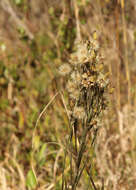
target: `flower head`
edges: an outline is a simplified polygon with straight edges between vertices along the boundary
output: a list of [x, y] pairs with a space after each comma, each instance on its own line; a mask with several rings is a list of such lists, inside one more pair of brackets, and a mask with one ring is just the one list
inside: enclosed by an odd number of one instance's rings
[[84, 108], [80, 106], [81, 107], [75, 107], [73, 113], [74, 117], [78, 119], [83, 119], [85, 116], [85, 112]]
[[80, 92], [77, 88], [76, 90], [75, 90], [70, 93], [70, 97], [76, 100], [79, 98]]
[[59, 73], [63, 76], [64, 76], [70, 73], [71, 72], [71, 68], [68, 64], [64, 64], [60, 66], [59, 69]]
[[89, 53], [87, 48], [87, 44], [83, 43], [79, 43], [77, 46], [77, 48], [76, 52], [74, 52], [71, 56], [71, 63], [75, 64], [75, 65], [84, 63], [85, 62], [88, 60], [88, 53]]
[[70, 91], [70, 93], [76, 90], [77, 86], [74, 82], [69, 80], [67, 84], [67, 89], [69, 93]]

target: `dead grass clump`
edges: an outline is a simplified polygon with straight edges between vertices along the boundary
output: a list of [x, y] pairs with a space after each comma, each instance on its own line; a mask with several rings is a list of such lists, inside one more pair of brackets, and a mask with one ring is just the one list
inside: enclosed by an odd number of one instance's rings
[[[134, 112], [131, 112], [130, 116], [129, 114], [125, 112], [128, 110], [128, 106], [126, 105], [123, 110], [123, 111], [118, 113], [119, 121], [119, 129], [118, 134], [115, 130], [109, 137], [108, 132], [109, 134], [108, 130], [104, 128], [100, 129], [99, 134], [97, 139], [96, 152], [96, 163], [99, 175], [104, 177], [105, 181], [105, 189], [110, 188], [115, 190], [118, 189], [127, 189], [125, 190], [135, 189], [136, 167], [135, 151], [134, 150], [136, 145], [135, 140], [136, 129], [135, 128], [135, 119]], [[129, 126], [128, 123], [128, 119], [131, 121]], [[108, 126], [109, 130], [110, 132], [110, 126]]]

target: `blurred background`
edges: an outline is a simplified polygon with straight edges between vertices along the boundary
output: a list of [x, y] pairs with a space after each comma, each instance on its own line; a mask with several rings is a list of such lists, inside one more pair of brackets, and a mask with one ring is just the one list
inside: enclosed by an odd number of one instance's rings
[[[104, 184], [105, 190], [132, 190], [136, 189], [136, 1], [132, 0], [127, 1], [123, 0], [57, 0], [1, 0], [0, 3], [0, 190], [25, 190], [29, 189], [44, 190], [60, 190], [62, 181], [61, 176], [63, 157], [63, 146], [64, 138], [68, 132], [68, 121], [61, 96], [57, 96], [40, 119], [34, 134], [34, 128], [39, 114], [60, 89], [65, 81], [58, 74], [58, 68], [62, 63], [67, 63], [74, 46], [74, 42], [80, 35], [84, 39], [89, 38], [96, 30], [97, 36], [104, 59], [104, 63], [108, 71], [111, 85], [114, 89], [109, 96], [109, 104], [104, 116], [100, 130], [96, 140], [96, 144], [92, 154], [93, 160], [93, 170], [92, 174], [98, 189]], [[78, 188], [83, 190], [92, 189], [88, 184], [88, 177], [84, 174]], [[32, 150], [32, 140], [34, 140], [35, 150], [33, 160], [31, 160]], [[64, 96], [66, 102], [67, 100], [67, 94], [64, 90]], [[32, 162], [35, 169], [36, 173], [32, 169]], [[67, 166], [65, 171], [69, 170], [69, 166]]]

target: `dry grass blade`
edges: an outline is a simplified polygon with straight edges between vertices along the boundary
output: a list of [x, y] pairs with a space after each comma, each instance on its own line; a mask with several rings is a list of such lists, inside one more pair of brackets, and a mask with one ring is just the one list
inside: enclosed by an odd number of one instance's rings
[[17, 25], [19, 27], [23, 28], [25, 31], [28, 37], [32, 40], [34, 39], [34, 36], [30, 31], [27, 26], [23, 23], [21, 19], [20, 20], [18, 16], [17, 16], [10, 3], [8, 0], [1, 0], [1, 4], [3, 9], [10, 14], [13, 19], [13, 20]]
[[33, 150], [34, 142], [33, 144], [34, 138], [38, 124], [39, 121], [42, 116], [46, 111], [47, 109], [57, 96], [59, 93], [58, 91], [51, 99], [48, 104], [47, 104], [39, 115], [36, 122], [33, 133], [32, 138], [32, 148]]

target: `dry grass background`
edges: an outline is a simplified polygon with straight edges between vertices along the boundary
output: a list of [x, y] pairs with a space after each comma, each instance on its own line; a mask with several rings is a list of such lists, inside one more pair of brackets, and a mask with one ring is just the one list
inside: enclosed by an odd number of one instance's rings
[[[136, 189], [136, 84], [136, 15], [136, 2], [133, 0], [126, 1], [122, 0], [101, 0], [92, 1], [82, 0], [76, 1], [38, 0], [1, 0], [0, 3], [0, 116], [0, 190], [26, 190], [26, 177], [32, 166], [36, 175], [37, 190], [57, 190], [61, 189], [61, 175], [63, 158], [64, 140], [68, 132], [68, 121], [62, 96], [58, 94], [54, 101], [50, 103], [48, 108], [45, 113], [41, 117], [34, 135], [35, 148], [33, 161], [31, 158], [32, 152], [32, 138], [35, 124], [39, 114], [57, 92], [64, 81], [58, 76], [57, 71], [58, 67], [64, 62], [68, 61], [69, 54], [72, 50], [74, 39], [81, 37], [85, 38], [91, 35], [96, 31], [103, 54], [106, 67], [110, 74], [110, 80], [114, 89], [113, 93], [109, 96], [109, 107], [105, 112], [101, 127], [95, 143], [95, 147], [93, 151], [93, 176], [98, 189], [104, 185], [104, 189], [109, 190], [129, 190]], [[88, 184], [88, 177], [84, 174], [79, 185], [78, 189], [93, 189]], [[65, 172], [69, 171], [69, 166], [67, 161]], [[67, 96], [65, 93], [64, 97], [67, 101]]]

